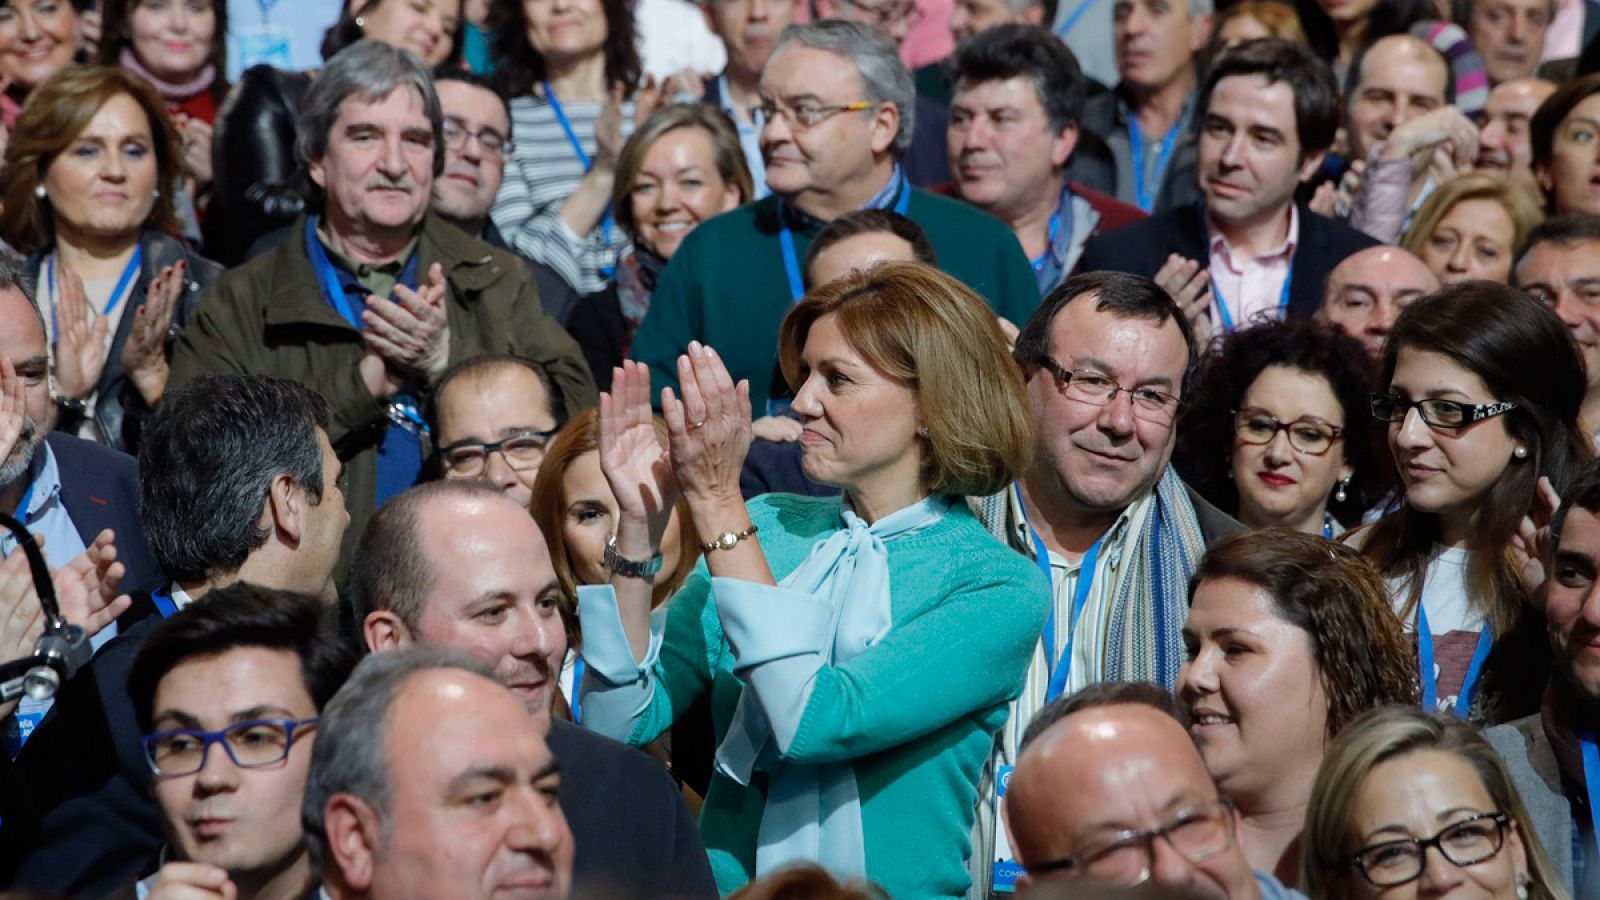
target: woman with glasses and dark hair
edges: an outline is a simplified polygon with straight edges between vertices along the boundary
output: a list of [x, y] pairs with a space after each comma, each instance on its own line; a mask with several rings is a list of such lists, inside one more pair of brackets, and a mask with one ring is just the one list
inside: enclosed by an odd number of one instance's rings
[[1531, 820], [1499, 756], [1475, 728], [1450, 715], [1431, 715], [1407, 708], [1385, 708], [1364, 714], [1331, 744], [1315, 782], [1305, 820], [1300, 884], [1312, 900], [1341, 900], [1417, 896], [1472, 896], [1495, 900], [1568, 900], [1568, 894], [1534, 833]]
[[1187, 660], [1179, 673], [1176, 690], [1190, 721], [1190, 731], [1220, 792], [1233, 800], [1241, 818], [1239, 840], [1253, 867], [1293, 884], [1302, 848], [1298, 839], [1315, 775], [1326, 745], [1364, 710], [1376, 704], [1415, 704], [1417, 694], [1411, 650], [1390, 606], [1382, 579], [1356, 551], [1313, 535], [1277, 528], [1223, 537], [1208, 550], [1191, 580], [1189, 617], [1183, 631]]
[[1212, 503], [1253, 528], [1277, 526], [1332, 538], [1345, 531], [1341, 522], [1356, 522], [1377, 498], [1378, 467], [1369, 438], [1371, 422], [1368, 406], [1371, 368], [1361, 344], [1341, 330], [1322, 323], [1289, 321], [1264, 324], [1228, 333], [1203, 364], [1183, 418], [1175, 457], [1188, 483]]
[[1549, 307], [1505, 285], [1476, 281], [1452, 285], [1408, 305], [1398, 318], [1385, 345], [1379, 392], [1372, 396], [1372, 415], [1387, 423], [1387, 438], [1400, 483], [1399, 507], [1351, 539], [1387, 579], [1394, 607], [1407, 629], [1416, 632], [1425, 708], [1450, 709], [1477, 722], [1498, 723], [1536, 712], [1548, 667], [1549, 646], [1529, 603], [1543, 570], [1521, 534], [1534, 532], [1531, 510], [1553, 511], [1556, 491], [1565, 489], [1594, 451], [1577, 423], [1586, 385], [1582, 361], [1565, 325]]

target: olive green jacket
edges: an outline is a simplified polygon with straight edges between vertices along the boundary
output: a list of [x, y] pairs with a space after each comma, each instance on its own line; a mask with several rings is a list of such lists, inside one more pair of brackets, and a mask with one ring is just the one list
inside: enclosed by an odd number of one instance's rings
[[[347, 470], [345, 497], [351, 516], [338, 573], [346, 572], [356, 543], [375, 506], [377, 447], [388, 425], [386, 406], [369, 393], [357, 369], [364, 350], [360, 334], [325, 301], [304, 245], [305, 217], [301, 217], [276, 248], [221, 276], [203, 296], [195, 315], [174, 346], [169, 389], [206, 374], [230, 373], [274, 375], [295, 380], [319, 392], [330, 405], [329, 438]], [[494, 249], [431, 214], [424, 219], [418, 244], [418, 273], [426, 273], [434, 261], [442, 264], [446, 285], [451, 365], [483, 353], [510, 353], [532, 360], [547, 369], [566, 415], [594, 406], [598, 395], [577, 343], [541, 308], [526, 266], [508, 252]]]

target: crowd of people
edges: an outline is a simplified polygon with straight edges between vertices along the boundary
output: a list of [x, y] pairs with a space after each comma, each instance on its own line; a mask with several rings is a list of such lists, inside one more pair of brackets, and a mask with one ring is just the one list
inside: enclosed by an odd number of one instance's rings
[[1600, 900], [1600, 4], [1572, 0], [637, 0], [146, 0], [0, 0], [0, 666], [20, 677], [0, 683], [0, 890], [21, 897], [265, 900], [535, 897], [664, 898], [1075, 897]]

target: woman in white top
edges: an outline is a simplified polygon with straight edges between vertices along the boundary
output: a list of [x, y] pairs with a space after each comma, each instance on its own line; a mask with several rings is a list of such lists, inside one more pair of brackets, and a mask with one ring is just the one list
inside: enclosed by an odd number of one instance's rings
[[1527, 554], [1532, 507], [1554, 506], [1551, 484], [1562, 490], [1593, 452], [1577, 423], [1585, 386], [1583, 365], [1565, 325], [1547, 306], [1503, 285], [1479, 281], [1449, 286], [1406, 307], [1386, 343], [1379, 392], [1372, 397], [1372, 415], [1388, 424], [1388, 443], [1399, 476], [1402, 504], [1353, 539], [1389, 582], [1395, 608], [1407, 628], [1416, 632], [1424, 705], [1495, 723], [1536, 711], [1549, 649], [1541, 626], [1528, 608], [1531, 591], [1542, 576]]

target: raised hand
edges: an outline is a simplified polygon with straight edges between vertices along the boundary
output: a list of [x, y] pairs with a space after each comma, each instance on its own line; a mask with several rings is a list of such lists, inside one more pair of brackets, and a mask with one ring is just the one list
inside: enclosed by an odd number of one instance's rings
[[1197, 346], [1204, 346], [1210, 339], [1214, 329], [1209, 313], [1214, 299], [1210, 289], [1209, 272], [1196, 262], [1172, 253], [1154, 278], [1155, 282], [1171, 296], [1180, 312], [1184, 314], [1190, 323]]
[[1547, 476], [1541, 476], [1538, 481], [1535, 496], [1528, 511], [1519, 524], [1518, 531], [1512, 538], [1510, 548], [1513, 560], [1522, 576], [1526, 590], [1542, 603], [1541, 592], [1548, 574], [1546, 565], [1553, 557], [1554, 547], [1551, 543], [1551, 524], [1561, 500]]
[[[618, 552], [631, 559], [657, 554], [661, 539], [667, 527], [679, 492], [668, 455], [658, 440], [649, 401], [649, 368], [642, 363], [627, 361], [613, 371], [612, 391], [600, 394], [599, 443], [598, 449], [601, 469], [619, 505]], [[640, 547], [642, 537], [649, 543]]]
[[163, 865], [147, 896], [147, 900], [235, 900], [238, 890], [225, 870], [211, 864], [174, 861]]
[[[0, 563], [0, 661], [8, 661], [24, 657], [32, 653], [36, 641], [42, 635], [45, 622], [43, 611], [38, 601], [25, 552], [14, 552]], [[0, 721], [15, 709], [16, 701], [0, 705]]]
[[622, 109], [627, 88], [619, 82], [613, 84], [595, 124], [596, 152], [592, 160], [592, 169], [607, 173], [614, 171], [621, 150], [624, 144], [621, 128], [622, 122]]
[[755, 420], [752, 424], [752, 433], [755, 438], [776, 442], [791, 442], [799, 440], [804, 428], [797, 420], [784, 416], [765, 416]]
[[62, 614], [70, 624], [82, 626], [91, 638], [113, 622], [131, 605], [131, 597], [118, 591], [126, 569], [117, 559], [114, 531], [107, 529], [99, 533], [91, 546], [60, 568], [53, 570], [53, 580]]
[[183, 166], [185, 173], [195, 181], [197, 187], [204, 187], [213, 181], [212, 154], [213, 126], [201, 119], [189, 116], [181, 116], [179, 124], [179, 130], [182, 141]]
[[107, 319], [93, 310], [88, 303], [81, 279], [67, 267], [57, 266], [56, 336], [55, 377], [57, 394], [63, 398], [75, 400], [83, 399], [93, 392], [105, 365], [108, 353], [106, 338], [108, 326]]
[[414, 290], [403, 285], [395, 285], [393, 301], [369, 295], [363, 315], [365, 326], [362, 335], [367, 347], [379, 354], [394, 369], [431, 381], [443, 374], [449, 363], [449, 329], [445, 296], [446, 290], [441, 264], [435, 263], [429, 267], [427, 283]]
[[23, 387], [23, 379], [18, 375], [9, 356], [0, 356], [0, 460], [6, 460], [22, 437], [26, 424], [26, 402]]
[[739, 488], [739, 475], [752, 439], [749, 384], [742, 380], [735, 386], [727, 369], [714, 350], [695, 341], [690, 343], [688, 353], [678, 358], [678, 375], [683, 395], [681, 401], [669, 387], [662, 392], [662, 410], [668, 426], [673, 470], [691, 507], [702, 506], [709, 510], [736, 503], [742, 510], [743, 503]]
[[146, 291], [145, 302], [134, 311], [134, 320], [124, 344], [121, 360], [123, 370], [136, 387], [147, 406], [154, 406], [163, 394], [169, 372], [165, 346], [174, 313], [185, 284], [186, 262], [180, 261], [163, 268]]

